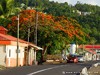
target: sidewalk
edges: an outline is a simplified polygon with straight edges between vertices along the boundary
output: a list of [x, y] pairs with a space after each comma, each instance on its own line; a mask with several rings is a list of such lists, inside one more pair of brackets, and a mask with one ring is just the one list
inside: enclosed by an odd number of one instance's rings
[[49, 62], [45, 62], [42, 64], [47, 64], [45, 65], [50, 64], [64, 64], [68, 63], [64, 60], [65, 61], [57, 61]]
[[88, 68], [88, 75], [100, 75], [100, 64], [99, 66], [90, 68], [89, 70]]

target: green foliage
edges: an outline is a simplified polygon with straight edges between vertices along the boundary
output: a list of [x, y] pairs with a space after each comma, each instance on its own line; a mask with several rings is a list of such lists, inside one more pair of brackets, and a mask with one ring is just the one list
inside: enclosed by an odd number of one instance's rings
[[[100, 37], [100, 28], [99, 30], [100, 26], [100, 17], [96, 15], [92, 14], [90, 15], [82, 16], [78, 16], [78, 17], [74, 19], [77, 19], [84, 29], [84, 31], [88, 34], [89, 34], [90, 37], [94, 37], [97, 41], [94, 43], [100, 43], [100, 39], [99, 41]], [[88, 42], [93, 39], [89, 39], [91, 40], [87, 40]]]
[[2, 0], [0, 3], [0, 17], [3, 18], [8, 18], [13, 15], [14, 15], [20, 11], [20, 8], [16, 7], [15, 6], [14, 0]]
[[60, 32], [54, 31], [53, 27], [52, 29], [51, 26], [46, 26], [44, 27], [39, 27], [38, 34], [39, 32], [38, 37], [38, 43], [42, 46], [40, 47], [47, 46], [48, 48], [47, 53], [50, 54], [56, 53], [53, 51], [55, 50], [60, 50], [66, 45], [66, 41], [67, 41], [65, 37], [62, 35], [64, 33]]
[[[27, 8], [29, 6], [35, 8], [39, 9], [37, 10], [43, 12], [47, 14], [52, 14], [54, 17], [61, 16], [67, 17], [69, 21], [72, 18], [76, 20], [78, 22], [74, 22], [74, 24], [71, 20], [71, 23], [75, 25], [79, 23], [81, 29], [86, 33], [87, 33], [90, 38], [88, 38], [84, 35], [83, 37], [82, 35], [83, 41], [79, 41], [79, 39], [77, 39], [75, 35], [74, 39], [69, 39], [67, 35], [63, 32], [59, 30], [58, 31], [56, 30], [51, 26], [50, 25], [44, 26], [39, 25], [38, 28], [38, 45], [42, 47], [47, 47], [47, 53], [50, 54], [54, 54], [58, 52], [60, 52], [60, 50], [63, 50], [66, 46], [66, 44], [68, 44], [76, 40], [77, 40], [77, 43], [82, 44], [82, 43], [87, 44], [85, 43], [94, 44], [100, 44], [100, 7], [98, 6], [91, 5], [78, 3], [74, 6], [70, 5], [66, 2], [64, 3], [60, 3], [52, 1], [46, 0], [1, 0], [0, 3], [0, 17], [3, 17], [1, 18], [0, 19], [0, 25], [3, 25], [5, 28], [11, 21], [9, 19], [12, 15], [16, 15], [22, 9], [20, 8], [22, 3], [26, 4], [24, 8]], [[27, 26], [26, 28], [23, 26], [24, 29], [20, 29], [20, 38], [27, 40]], [[16, 36], [16, 34], [15, 34], [17, 30], [14, 30], [17, 27], [12, 27], [11, 26], [12, 30], [9, 29], [9, 33], [12, 35]], [[33, 37], [33, 32], [32, 32], [30, 37], [30, 41], [33, 42], [34, 40], [33, 41], [34, 35]], [[85, 12], [89, 12], [91, 14], [84, 15]], [[79, 14], [78, 11], [82, 13], [83, 14]], [[33, 31], [35, 31], [32, 28], [30, 29]], [[12, 29], [13, 30], [15, 31], [13, 33]], [[64, 25], [63, 23], [62, 25]]]
[[7, 28], [8, 24], [11, 23], [11, 20], [4, 18], [0, 18], [0, 25], [5, 26], [3, 27]]
[[36, 59], [39, 63], [42, 57], [41, 52], [41, 51], [37, 51], [36, 57], [37, 55]]
[[[100, 26], [100, 7], [98, 6], [91, 5], [87, 4], [83, 4], [79, 2], [76, 2], [78, 3], [74, 6], [70, 5], [66, 2], [64, 3], [60, 3], [52, 1], [46, 0], [28, 0], [29, 2], [28, 1], [28, 6], [36, 7], [36, 5], [38, 9], [39, 7], [39, 11], [41, 11], [45, 13], [52, 14], [54, 16], [64, 16], [73, 18], [77, 20], [79, 24], [83, 27], [84, 31], [91, 37], [93, 37], [97, 40], [96, 42], [97, 44], [100, 43], [100, 28], [99, 30]], [[88, 15], [83, 15], [84, 12], [90, 12], [90, 14]], [[77, 11], [79, 11], [83, 14], [81, 15], [79, 15]], [[22, 0], [22, 2], [19, 2], [21, 3], [23, 2], [24, 4], [26, 1], [27, 0]], [[89, 40], [86, 38], [83, 39], [87, 39], [87, 42], [88, 44], [91, 39]]]

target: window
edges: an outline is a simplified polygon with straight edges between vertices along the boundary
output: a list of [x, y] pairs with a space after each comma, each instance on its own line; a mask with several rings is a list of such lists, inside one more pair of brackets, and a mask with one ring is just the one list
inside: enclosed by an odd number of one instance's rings
[[6, 53], [6, 47], [5, 45], [3, 49], [4, 53]]
[[9, 57], [11, 57], [11, 50], [9, 50]]

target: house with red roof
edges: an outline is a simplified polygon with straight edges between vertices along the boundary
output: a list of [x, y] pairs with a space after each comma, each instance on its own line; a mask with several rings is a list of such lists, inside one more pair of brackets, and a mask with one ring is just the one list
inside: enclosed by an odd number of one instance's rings
[[[35, 59], [36, 61], [36, 55], [35, 51], [38, 50], [42, 50], [42, 48], [35, 45], [29, 42], [19, 39], [19, 41], [17, 42], [17, 38], [7, 34], [7, 29], [6, 29], [2, 26], [0, 26], [0, 65], [2, 65], [8, 67], [15, 67], [17, 63], [19, 65], [17, 66], [22, 66], [27, 64], [27, 62], [30, 66], [34, 61]], [[18, 44], [16, 43], [20, 43], [19, 44], [19, 49], [17, 54], [17, 46]], [[18, 58], [17, 56], [18, 53]]]
[[86, 51], [85, 56], [87, 60], [100, 60], [100, 45], [80, 45], [79, 48], [84, 48], [82, 49]]

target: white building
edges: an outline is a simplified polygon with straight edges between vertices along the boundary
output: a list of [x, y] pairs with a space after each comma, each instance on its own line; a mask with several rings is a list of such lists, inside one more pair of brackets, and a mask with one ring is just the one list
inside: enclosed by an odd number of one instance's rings
[[[14, 37], [7, 34], [7, 31], [4, 27], [0, 26], [0, 65], [2, 65], [8, 67], [15, 67], [18, 62], [18, 67], [19, 66], [22, 66], [27, 64], [32, 65], [32, 64], [34, 61], [35, 59], [36, 61], [36, 50], [41, 50], [43, 49], [33, 44], [20, 39], [19, 40], [19, 45], [18, 58], [17, 57], [17, 38]], [[25, 49], [28, 47], [30, 49]], [[18, 59], [18, 61], [16, 60]]]

